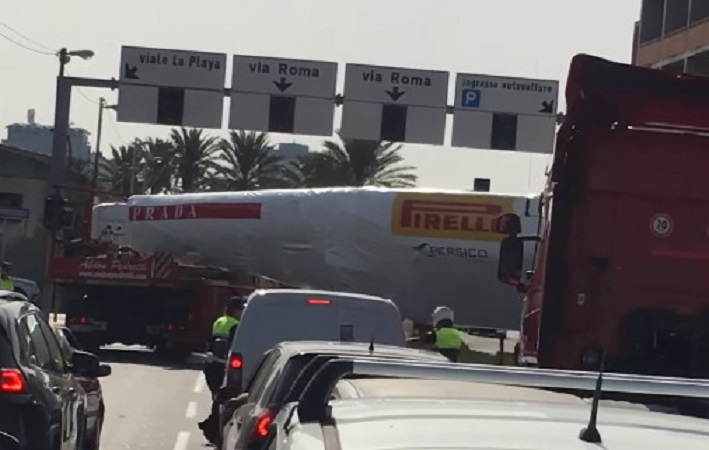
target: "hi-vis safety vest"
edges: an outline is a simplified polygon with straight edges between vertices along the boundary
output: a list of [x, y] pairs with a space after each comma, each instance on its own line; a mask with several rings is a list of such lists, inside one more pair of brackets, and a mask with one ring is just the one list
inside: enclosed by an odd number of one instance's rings
[[10, 278], [1, 278], [0, 276], [0, 290], [13, 291], [14, 291], [14, 283], [12, 279]]
[[435, 330], [435, 338], [434, 347], [438, 349], [459, 349], [463, 343], [461, 336], [461, 332], [459, 330], [452, 328], [441, 328]]
[[238, 326], [240, 322], [235, 318], [231, 316], [225, 315], [220, 317], [213, 323], [212, 332], [212, 337], [219, 337], [228, 338], [231, 330], [233, 326]]

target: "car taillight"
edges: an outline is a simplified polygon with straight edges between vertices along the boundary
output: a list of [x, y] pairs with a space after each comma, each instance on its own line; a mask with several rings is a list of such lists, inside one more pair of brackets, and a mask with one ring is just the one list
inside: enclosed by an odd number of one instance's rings
[[22, 374], [19, 370], [11, 369], [0, 369], [0, 392], [5, 393], [18, 393], [24, 391], [24, 382]]
[[273, 414], [270, 410], [266, 409], [259, 415], [256, 421], [249, 440], [254, 441], [266, 438], [269, 433], [269, 427], [273, 420]]
[[74, 317], [76, 318], [71, 318], [69, 322], [70, 323], [72, 324], [83, 325], [88, 323], [89, 319], [85, 317]]
[[327, 299], [308, 299], [307, 298], [306, 303], [313, 305], [329, 305], [333, 302], [332, 301]]
[[239, 370], [242, 368], [243, 364], [242, 356], [239, 354], [234, 354], [229, 357], [229, 368], [233, 370]]

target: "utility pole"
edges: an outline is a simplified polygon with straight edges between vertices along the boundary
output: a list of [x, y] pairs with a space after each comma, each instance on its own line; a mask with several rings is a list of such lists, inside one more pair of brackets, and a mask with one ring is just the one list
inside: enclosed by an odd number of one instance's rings
[[105, 107], [106, 103], [105, 99], [102, 96], [99, 100], [99, 104], [98, 119], [97, 130], [96, 145], [94, 159], [93, 163], [92, 184], [92, 199], [94, 198], [97, 189], [98, 179], [99, 164], [100, 158], [100, 148], [102, 132], [103, 115], [103, 111]]

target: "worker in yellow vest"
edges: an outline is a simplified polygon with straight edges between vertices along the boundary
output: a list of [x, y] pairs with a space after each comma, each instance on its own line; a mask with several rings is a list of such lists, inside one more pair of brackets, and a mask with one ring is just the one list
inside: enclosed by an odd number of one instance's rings
[[207, 439], [215, 445], [219, 442], [221, 433], [219, 427], [219, 402], [217, 396], [219, 390], [224, 380], [227, 361], [232, 341], [240, 322], [241, 314], [245, 305], [245, 299], [235, 296], [230, 299], [223, 315], [216, 319], [212, 327], [212, 335], [208, 345], [207, 359], [203, 371], [209, 388], [212, 394], [212, 406], [210, 415], [198, 425]]
[[9, 262], [2, 262], [0, 265], [0, 290], [10, 291], [14, 291], [14, 280], [10, 277], [11, 265]]
[[454, 328], [454, 313], [451, 308], [444, 306], [440, 306], [435, 308], [432, 314], [432, 321], [433, 329], [427, 337], [427, 343], [434, 349], [453, 362], [457, 362], [461, 347], [464, 343], [461, 335], [464, 333]]

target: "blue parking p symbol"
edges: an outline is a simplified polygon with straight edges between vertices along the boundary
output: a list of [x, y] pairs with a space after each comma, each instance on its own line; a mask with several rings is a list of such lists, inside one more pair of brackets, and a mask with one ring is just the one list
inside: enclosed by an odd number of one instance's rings
[[479, 89], [463, 89], [461, 96], [461, 103], [462, 107], [473, 108], [480, 108], [481, 92]]

